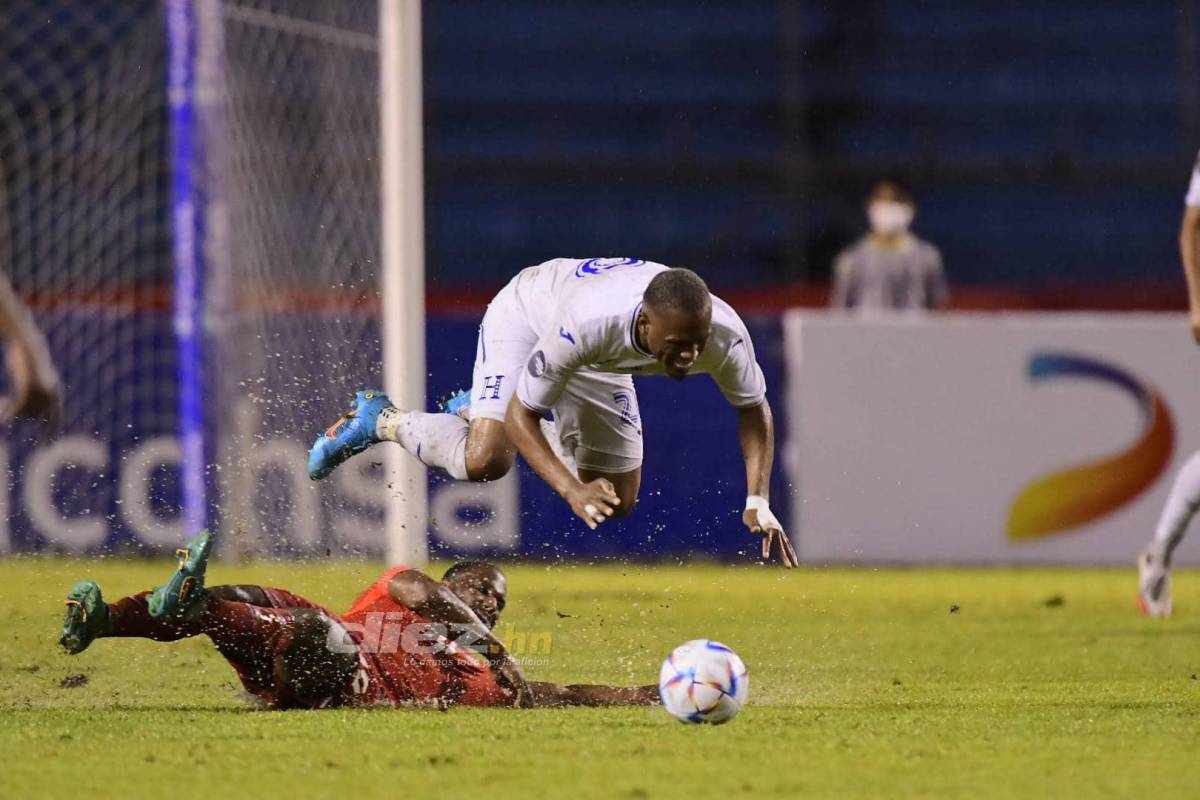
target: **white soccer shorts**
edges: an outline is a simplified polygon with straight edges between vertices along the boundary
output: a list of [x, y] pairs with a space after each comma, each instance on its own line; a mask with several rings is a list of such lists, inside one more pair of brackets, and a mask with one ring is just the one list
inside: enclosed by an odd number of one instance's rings
[[[571, 377], [552, 412], [563, 447], [572, 454], [580, 469], [611, 474], [628, 472], [640, 467], [643, 457], [641, 422], [635, 389], [630, 375], [581, 370]], [[502, 290], [489, 305], [480, 327], [471, 393], [471, 417], [503, 421], [519, 375], [535, 347], [540, 335], [531, 328], [517, 301], [515, 293], [510, 286]]]

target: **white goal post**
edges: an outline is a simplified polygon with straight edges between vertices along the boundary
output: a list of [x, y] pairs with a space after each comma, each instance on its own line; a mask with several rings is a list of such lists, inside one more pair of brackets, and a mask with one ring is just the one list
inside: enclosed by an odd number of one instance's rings
[[[424, 217], [421, 0], [379, 0], [379, 21], [382, 231], [382, 319], [385, 391], [401, 408], [424, 409], [426, 404]], [[403, 487], [386, 506], [387, 558], [392, 564], [423, 564], [427, 558], [427, 469], [418, 461], [389, 446], [386, 463], [398, 486]]]

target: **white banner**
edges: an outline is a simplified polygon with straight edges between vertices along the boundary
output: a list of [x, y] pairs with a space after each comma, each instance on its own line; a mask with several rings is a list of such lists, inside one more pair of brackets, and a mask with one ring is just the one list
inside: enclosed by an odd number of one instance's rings
[[[791, 311], [783, 319], [789, 385], [787, 465], [794, 488], [792, 534], [802, 559], [810, 562], [1107, 563], [1130, 565], [1151, 535], [1177, 467], [1200, 446], [1200, 354], [1183, 314], [1027, 314], [870, 317]], [[1184, 542], [1176, 559], [1180, 564], [1200, 562], [1200, 542]]]

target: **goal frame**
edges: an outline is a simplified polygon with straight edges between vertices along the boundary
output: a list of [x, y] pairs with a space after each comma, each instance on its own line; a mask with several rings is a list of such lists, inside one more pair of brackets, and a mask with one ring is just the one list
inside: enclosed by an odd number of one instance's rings
[[[221, 287], [208, 285], [219, 278], [207, 261], [229, 257], [223, 241], [221, 187], [204, 185], [205, 160], [220, 143], [223, 41], [221, 0], [163, 0], [166, 14], [172, 201], [173, 315], [178, 360], [181, 509], [190, 530], [218, 524], [217, 486], [210, 467], [219, 451], [216, 416], [205, 413], [216, 385], [209, 370], [219, 335], [209, 329], [216, 315], [205, 313], [211, 302], [220, 303]], [[380, 312], [384, 388], [397, 406], [412, 409], [426, 408], [424, 209], [421, 0], [377, 0], [378, 26], [381, 233]], [[391, 446], [381, 452], [390, 477], [384, 508], [386, 556], [390, 563], [423, 566], [428, 558], [428, 474], [424, 465]]]

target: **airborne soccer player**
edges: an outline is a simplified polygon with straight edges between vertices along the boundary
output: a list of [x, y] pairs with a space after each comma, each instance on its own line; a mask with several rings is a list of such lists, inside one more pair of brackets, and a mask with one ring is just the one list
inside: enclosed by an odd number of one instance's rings
[[[356, 599], [349, 611], [340, 616], [285, 590], [249, 585], [205, 587], [206, 565], [211, 546], [211, 534], [202, 531], [179, 551], [179, 568], [163, 586], [106, 604], [97, 583], [84, 580], [70, 589], [60, 643], [72, 655], [86, 650], [97, 638], [134, 637], [166, 642], [206, 634], [238, 674], [245, 689], [269, 708], [318, 708], [342, 706], [558, 706], [649, 705], [659, 702], [657, 685], [627, 688], [596, 685], [561, 685], [525, 681], [516, 662], [491, 632], [507, 602], [506, 578], [496, 566], [480, 562], [461, 562], [449, 568], [439, 583], [418, 570], [401, 567], [390, 569]], [[484, 650], [486, 661], [468, 652], [473, 647]]]
[[761, 537], [764, 559], [777, 549], [784, 566], [795, 566], [796, 554], [767, 502], [774, 447], [773, 423], [764, 380], [746, 327], [733, 308], [713, 295], [696, 273], [636, 259], [554, 259], [519, 272], [489, 305], [480, 327], [470, 396], [456, 398], [442, 414], [395, 408], [384, 394], [369, 389], [358, 392], [349, 411], [313, 443], [307, 467], [313, 480], [324, 478], [340, 463], [380, 441], [397, 442], [412, 455], [460, 480], [485, 481], [502, 478], [512, 467], [517, 451], [590, 528], [632, 510], [640, 488], [643, 451], [641, 423], [632, 375], [665, 375], [681, 380], [692, 373], [709, 373], [736, 412], [748, 493], [742, 522]]

